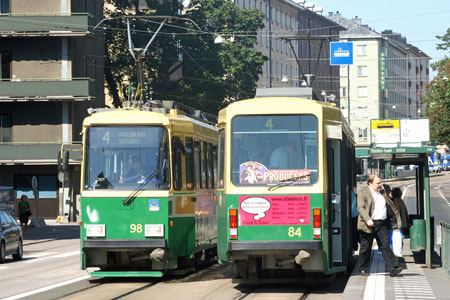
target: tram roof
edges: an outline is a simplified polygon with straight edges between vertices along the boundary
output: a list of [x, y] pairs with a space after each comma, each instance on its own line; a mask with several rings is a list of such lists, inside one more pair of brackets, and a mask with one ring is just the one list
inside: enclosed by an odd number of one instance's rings
[[153, 111], [148, 111], [136, 109], [113, 109], [109, 110], [105, 110], [94, 113], [83, 120], [83, 128], [94, 126], [100, 126], [104, 125], [108, 126], [119, 125], [167, 125], [178, 122], [183, 123], [187, 122], [211, 129], [216, 131], [217, 130], [214, 126], [190, 117], [175, 109], [167, 110], [166, 114], [164, 109], [163, 112]]
[[353, 134], [340, 109], [336, 108], [333, 104], [314, 100], [292, 97], [262, 97], [260, 98], [256, 98], [238, 101], [231, 104], [219, 111], [219, 127], [228, 122], [236, 115], [257, 115], [280, 114], [292, 115], [293, 114], [311, 114], [316, 116], [321, 119], [326, 123], [341, 123], [345, 133], [353, 140]]

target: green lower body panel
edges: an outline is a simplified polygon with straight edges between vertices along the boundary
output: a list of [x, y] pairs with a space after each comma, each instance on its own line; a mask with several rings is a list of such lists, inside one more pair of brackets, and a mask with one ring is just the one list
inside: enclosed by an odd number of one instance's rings
[[93, 272], [90, 272], [89, 276], [94, 277], [163, 277], [164, 273], [165, 272], [157, 271], [97, 271]]

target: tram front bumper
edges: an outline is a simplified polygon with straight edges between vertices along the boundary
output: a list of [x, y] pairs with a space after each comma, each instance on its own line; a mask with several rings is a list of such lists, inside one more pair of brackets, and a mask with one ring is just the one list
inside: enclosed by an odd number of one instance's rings
[[167, 243], [166, 239], [105, 239], [83, 239], [83, 250], [95, 249], [96, 250], [141, 250], [155, 248], [167, 248]]

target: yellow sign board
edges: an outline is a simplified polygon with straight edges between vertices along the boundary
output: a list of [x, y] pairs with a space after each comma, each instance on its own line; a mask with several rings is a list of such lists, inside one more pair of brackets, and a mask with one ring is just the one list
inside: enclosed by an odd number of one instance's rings
[[400, 120], [372, 120], [371, 122], [371, 126], [372, 130], [374, 130], [380, 129], [378, 130], [387, 129], [400, 129]]

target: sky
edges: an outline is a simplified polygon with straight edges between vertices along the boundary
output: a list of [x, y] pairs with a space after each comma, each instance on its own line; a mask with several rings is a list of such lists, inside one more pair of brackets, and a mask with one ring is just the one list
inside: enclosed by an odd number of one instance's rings
[[[436, 44], [441, 41], [434, 36], [439, 35], [444, 35], [447, 29], [450, 28], [450, 0], [379, 0], [375, 1], [367, 0], [343, 0], [339, 1], [335, 0], [307, 0], [307, 2], [313, 2], [316, 7], [322, 7], [324, 16], [328, 16], [328, 12], [334, 12], [339, 11], [343, 17], [350, 19], [356, 16], [362, 19], [362, 24], [366, 24], [380, 34], [383, 30], [390, 29], [397, 33], [400, 33], [407, 38], [407, 42], [417, 47], [431, 57], [431, 63], [444, 58], [445, 55], [450, 56], [450, 51], [436, 50]], [[437, 74], [430, 69], [431, 73], [430, 80]]]

